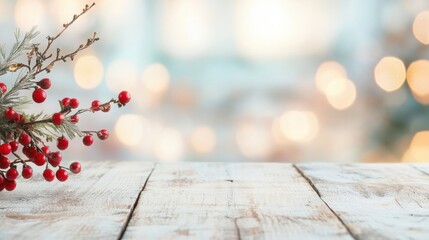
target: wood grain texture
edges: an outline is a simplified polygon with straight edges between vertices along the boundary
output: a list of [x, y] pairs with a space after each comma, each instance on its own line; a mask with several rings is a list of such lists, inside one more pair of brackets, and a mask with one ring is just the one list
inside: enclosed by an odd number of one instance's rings
[[429, 239], [429, 176], [422, 171], [429, 171], [429, 165], [417, 165], [420, 171], [410, 165], [400, 164], [349, 164], [345, 165], [333, 164], [316, 164], [297, 164], [298, 168], [307, 176], [317, 189], [323, 199], [343, 221], [357, 239]]
[[70, 175], [69, 180], [63, 183], [57, 181], [50, 183], [44, 181], [39, 173], [31, 180], [19, 179], [19, 183], [15, 192], [0, 192], [0, 239], [116, 239], [125, 223], [132, 207], [142, 187], [153, 167], [154, 163], [130, 162], [122, 161], [118, 162], [85, 162], [83, 171], [78, 175]]
[[185, 164], [158, 164], [155, 169], [140, 197], [137, 207], [124, 235], [124, 239], [352, 239], [345, 228], [336, 217], [321, 200], [316, 193], [303, 177], [289, 164], [263, 164], [187, 163]]

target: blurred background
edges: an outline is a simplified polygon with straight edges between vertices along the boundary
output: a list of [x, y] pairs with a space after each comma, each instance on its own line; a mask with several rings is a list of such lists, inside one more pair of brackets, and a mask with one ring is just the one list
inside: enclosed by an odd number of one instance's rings
[[[67, 97], [77, 97], [83, 106], [89, 106], [94, 99], [108, 100], [124, 89], [132, 93], [132, 102], [122, 109], [112, 108], [110, 113], [87, 114], [81, 117], [80, 126], [82, 130], [110, 129], [111, 137], [107, 142], [96, 141], [92, 148], [85, 147], [77, 138], [63, 155], [70, 159], [100, 160], [111, 159], [173, 162], [178, 161], [270, 161], [293, 162], [316, 161], [341, 162], [429, 162], [429, 45], [429, 2], [425, 0], [300, 0], [144, 0], [98, 0], [94, 8], [69, 28], [55, 46], [65, 51], [74, 49], [96, 30], [101, 39], [91, 49], [83, 51], [72, 63], [58, 64], [48, 76], [52, 79], [53, 85], [44, 104], [30, 107], [35, 111], [55, 112], [58, 108], [57, 100]], [[0, 42], [12, 45], [15, 28], [27, 31], [35, 24], [41, 33], [36, 42], [46, 43], [46, 35], [53, 35], [90, 1], [76, 0], [0, 0]], [[14, 79], [9, 77], [8, 84], [12, 84]]]

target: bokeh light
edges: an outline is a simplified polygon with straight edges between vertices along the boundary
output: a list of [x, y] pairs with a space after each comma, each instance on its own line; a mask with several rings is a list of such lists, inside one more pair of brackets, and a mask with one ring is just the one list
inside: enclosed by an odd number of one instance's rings
[[44, 1], [38, 0], [17, 0], [15, 7], [15, 20], [17, 25], [21, 30], [25, 31], [29, 31], [33, 27], [39, 25], [42, 21], [45, 14], [45, 10]]
[[191, 146], [193, 150], [197, 153], [206, 154], [212, 152], [216, 144], [216, 135], [214, 131], [211, 127], [207, 126], [200, 126], [196, 128], [195, 128], [192, 133], [190, 139]]
[[[51, 10], [50, 12], [56, 17], [58, 26], [59, 25], [60, 27], [62, 24], [70, 22], [72, 19], [73, 15], [81, 11], [83, 6], [89, 2], [85, 0], [60, 0], [62, 1], [51, 0], [50, 8]], [[83, 27], [87, 24], [87, 16], [83, 16], [79, 21]], [[72, 26], [70, 31], [76, 30], [82, 28], [73, 27]]]
[[424, 44], [429, 44], [429, 27], [428, 29], [429, 23], [429, 11], [423, 11], [417, 15], [413, 23], [413, 33], [416, 39], [420, 42]]
[[342, 65], [337, 62], [333, 61], [329, 61], [321, 64], [317, 70], [315, 79], [316, 81], [316, 86], [319, 91], [323, 93], [325, 93], [328, 86], [331, 82], [339, 78], [343, 79], [347, 78], [347, 74], [346, 70]]
[[[235, 8], [235, 17], [234, 26], [237, 49], [242, 56], [256, 60], [274, 59], [292, 55], [304, 55], [319, 52], [331, 43], [335, 30], [338, 26], [333, 14], [329, 14], [337, 7], [333, 4], [324, 4], [317, 2], [312, 2], [308, 4], [304, 1], [264, 0], [237, 0]], [[324, 29], [319, 32], [313, 29]]]
[[154, 154], [157, 159], [163, 162], [173, 162], [181, 160], [185, 152], [185, 146], [183, 138], [180, 132], [173, 128], [165, 127], [156, 137], [154, 149]]
[[103, 66], [100, 60], [95, 56], [91, 55], [87, 55], [78, 58], [74, 67], [74, 71], [75, 81], [80, 88], [87, 89], [92, 89], [96, 87], [101, 83], [103, 76]]
[[254, 123], [250, 121], [243, 121], [238, 124], [236, 129], [235, 136], [238, 147], [241, 153], [246, 157], [253, 159], [257, 159], [262, 160], [268, 156], [271, 150], [272, 146], [272, 140], [269, 128], [262, 125]]
[[340, 78], [336, 78], [336, 79], [330, 82], [326, 88], [326, 92], [325, 93], [328, 101], [330, 105], [334, 108], [338, 110], [344, 110], [348, 108], [353, 104], [356, 99], [356, 90], [355, 86], [353, 82], [347, 79]]
[[211, 43], [212, 36], [213, 38], [211, 13], [208, 0], [176, 0], [174, 1], [163, 1], [161, 17], [162, 20], [161, 25], [162, 40], [163, 46], [167, 52], [177, 57], [184, 58], [192, 58], [197, 57], [206, 52]]
[[121, 143], [129, 147], [133, 147], [141, 145], [143, 141], [144, 137], [144, 129], [143, 122], [142, 118], [138, 115], [134, 114], [126, 114], [120, 116], [116, 123], [115, 128], [115, 133]]
[[303, 143], [308, 142], [312, 140], [316, 137], [319, 130], [319, 122], [317, 116], [313, 112], [307, 111], [287, 111], [278, 119], [281, 131], [285, 138], [289, 139], [289, 140], [294, 142]]
[[138, 77], [137, 71], [135, 65], [128, 61], [122, 60], [117, 60], [110, 65], [107, 70], [106, 77], [106, 82], [108, 87], [112, 92], [117, 93], [125, 89], [130, 91], [133, 93], [134, 89], [135, 91]]
[[402, 161], [407, 162], [429, 162], [429, 131], [420, 131], [422, 132], [417, 132], [412, 139], [412, 140], [408, 149], [403, 156]]
[[407, 81], [410, 88], [414, 96], [417, 101], [423, 104], [429, 104], [429, 62], [428, 60], [419, 60], [410, 64], [407, 70]]
[[375, 80], [378, 86], [389, 93], [398, 89], [402, 86], [405, 81], [406, 77], [406, 71], [404, 63], [399, 59], [395, 57], [384, 57], [379, 61], [374, 70]]
[[157, 94], [161, 94], [165, 92], [168, 88], [170, 80], [170, 75], [168, 70], [164, 65], [157, 63], [156, 64], [152, 64], [145, 68], [145, 69], [142, 74], [142, 81], [144, 86], [150, 93]]

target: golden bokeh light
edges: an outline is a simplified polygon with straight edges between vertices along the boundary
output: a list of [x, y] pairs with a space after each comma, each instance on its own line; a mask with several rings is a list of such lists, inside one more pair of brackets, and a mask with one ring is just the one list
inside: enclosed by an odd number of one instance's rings
[[332, 40], [338, 25], [333, 14], [329, 14], [335, 9], [335, 6], [314, 2], [310, 4], [304, 1], [264, 0], [240, 0], [235, 2], [234, 29], [237, 49], [240, 54], [247, 58], [259, 60], [272, 59], [276, 59], [290, 55], [303, 55], [311, 53], [319, 52], [326, 48]]
[[199, 56], [207, 50], [211, 43], [213, 37], [211, 13], [209, 3], [208, 1], [198, 0], [177, 0], [173, 1], [163, 1], [161, 16], [162, 21], [161, 30], [161, 34], [163, 46], [170, 54], [183, 58], [191, 58]]
[[269, 129], [263, 126], [246, 121], [244, 121], [239, 123], [236, 129], [235, 135], [238, 147], [241, 153], [245, 156], [252, 159], [257, 159], [264, 158], [268, 156], [272, 149], [272, 140]]
[[398, 89], [402, 86], [405, 81], [406, 77], [406, 69], [404, 63], [399, 59], [395, 57], [384, 57], [379, 61], [374, 70], [375, 80], [378, 86], [389, 93]]
[[294, 142], [303, 143], [308, 142], [312, 140], [317, 136], [319, 129], [319, 122], [317, 116], [313, 112], [309, 111], [287, 111], [278, 119], [282, 135], [287, 139]]
[[185, 147], [182, 135], [178, 130], [171, 128], [166, 128], [162, 129], [156, 137], [154, 149], [154, 154], [157, 159], [164, 162], [173, 162], [181, 160], [185, 152]]
[[107, 86], [112, 92], [117, 93], [123, 90], [127, 90], [132, 91], [136, 89], [136, 85], [138, 76], [137, 71], [135, 65], [130, 62], [123, 60], [119, 60], [114, 62], [108, 67], [106, 75], [106, 80]]
[[356, 98], [356, 90], [355, 86], [353, 82], [347, 79], [337, 78], [329, 83], [326, 89], [325, 94], [330, 105], [334, 108], [338, 110], [344, 110], [348, 108], [355, 102]]
[[429, 104], [429, 60], [418, 60], [412, 63], [411, 63], [407, 70], [407, 81], [410, 88], [416, 100], [423, 104]]
[[44, 1], [38, 0], [17, 0], [15, 7], [15, 20], [18, 27], [23, 31], [28, 31], [34, 26], [40, 25], [41, 22], [45, 14], [45, 10]]
[[103, 66], [100, 60], [96, 56], [90, 55], [86, 55], [88, 56], [83, 56], [77, 59], [74, 69], [75, 82], [76, 82], [78, 86], [84, 89], [92, 89], [96, 87], [101, 83], [103, 76]]
[[413, 138], [408, 149], [404, 154], [402, 160], [404, 162], [429, 162], [429, 131], [422, 131], [416, 133]]
[[216, 135], [213, 129], [208, 126], [198, 126], [192, 133], [190, 139], [191, 146], [194, 151], [198, 153], [205, 154], [212, 152], [216, 144]]
[[333, 61], [329, 61], [321, 64], [317, 70], [315, 79], [317, 88], [320, 92], [325, 93], [327, 88], [330, 83], [336, 79], [340, 78], [342, 79], [347, 78], [347, 74], [346, 70], [342, 65], [337, 62]]
[[[75, 14], [81, 11], [83, 6], [88, 2], [84, 0], [64, 0], [58, 1], [52, 0], [54, 1], [50, 1], [50, 8], [51, 12], [56, 18], [58, 22], [58, 24], [62, 25], [63, 24], [71, 21], [74, 14]], [[86, 26], [88, 18], [84, 15], [79, 20], [81, 26]], [[77, 29], [79, 29], [75, 27], [71, 27], [71, 29], [67, 31], [73, 31]]]
[[429, 23], [429, 11], [424, 11], [420, 13], [419, 13], [414, 20], [413, 25], [413, 33], [416, 39], [420, 42], [424, 44], [429, 44], [429, 27], [428, 29]]
[[168, 70], [164, 65], [157, 63], [156, 64], [152, 64], [150, 65], [143, 71], [142, 76], [142, 81], [145, 88], [147, 90], [151, 93], [155, 94], [159, 94], [163, 93], [168, 90], [170, 79], [170, 75]]
[[133, 147], [141, 145], [143, 141], [144, 137], [144, 132], [143, 119], [139, 115], [133, 114], [124, 114], [126, 115], [121, 115], [116, 123], [115, 128], [115, 133], [121, 143], [129, 147]]

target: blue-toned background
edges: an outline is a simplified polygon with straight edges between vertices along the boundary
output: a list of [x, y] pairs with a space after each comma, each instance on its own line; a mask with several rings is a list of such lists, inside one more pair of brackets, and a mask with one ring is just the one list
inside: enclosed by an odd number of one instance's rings
[[[101, 39], [92, 48], [81, 53], [73, 63], [58, 64], [48, 76], [54, 81], [45, 104], [30, 107], [35, 111], [53, 112], [57, 110], [56, 100], [65, 97], [79, 97], [82, 106], [89, 105], [93, 99], [108, 100], [124, 89], [131, 92], [133, 100], [126, 108], [105, 113], [88, 114], [81, 117], [80, 125], [83, 130], [111, 129], [111, 138], [106, 142], [97, 141], [92, 148], [85, 147], [78, 138], [64, 154], [68, 159], [133, 159], [165, 161], [321, 161], [353, 162], [358, 161], [429, 161], [429, 80], [429, 5], [428, 1], [316, 0], [152, 0], [96, 1], [96, 7], [71, 26], [55, 46], [65, 50], [72, 50], [96, 30]], [[0, 0], [0, 41], [11, 47], [15, 27], [26, 31], [36, 24], [41, 33], [36, 42], [45, 43], [47, 35], [53, 35], [90, 1], [74, 0], [53, 1], [33, 0]], [[11, 85], [14, 80], [10, 76], [3, 80]]]

